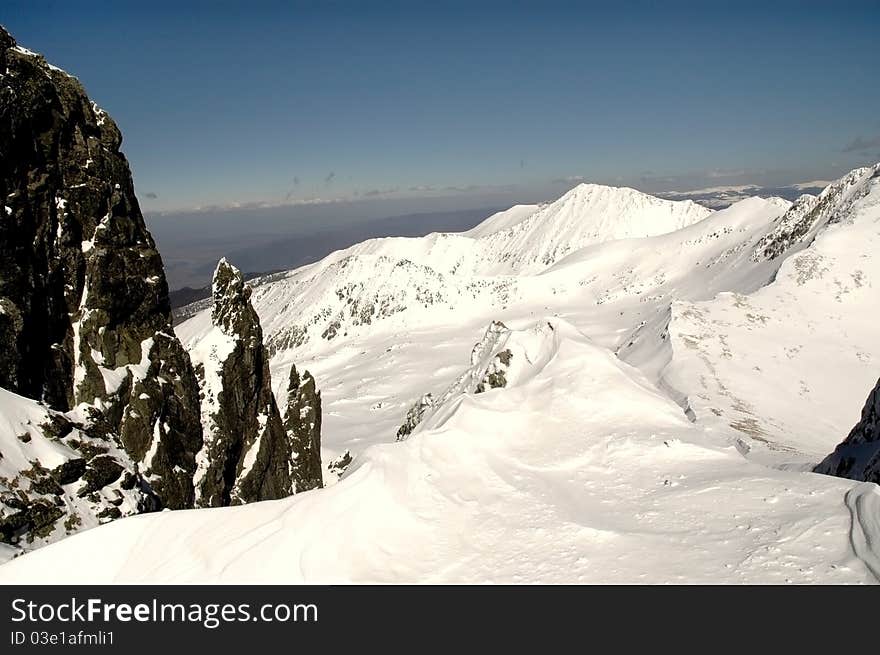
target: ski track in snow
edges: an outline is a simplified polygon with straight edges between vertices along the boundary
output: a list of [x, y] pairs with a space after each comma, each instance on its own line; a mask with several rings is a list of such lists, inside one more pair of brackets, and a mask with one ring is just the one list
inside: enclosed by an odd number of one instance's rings
[[850, 510], [851, 516], [850, 543], [855, 554], [873, 574], [877, 582], [880, 582], [880, 488], [877, 484], [864, 483], [851, 488], [845, 495], [846, 506]]

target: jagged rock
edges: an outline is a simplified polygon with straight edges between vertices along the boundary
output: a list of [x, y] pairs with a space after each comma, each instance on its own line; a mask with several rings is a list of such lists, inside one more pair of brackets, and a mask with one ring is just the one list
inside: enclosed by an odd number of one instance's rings
[[86, 496], [98, 490], [103, 488], [119, 479], [123, 473], [124, 467], [119, 464], [111, 457], [106, 455], [102, 455], [94, 458], [90, 461], [82, 477], [86, 484], [79, 492], [79, 496]]
[[841, 215], [845, 215], [848, 207], [867, 193], [870, 187], [863, 183], [868, 179], [880, 177], [880, 163], [873, 166], [855, 169], [839, 180], [826, 187], [818, 197], [806, 194], [799, 197], [783, 215], [776, 220], [773, 228], [757, 242], [751, 257], [752, 261], [772, 260], [784, 254], [789, 255], [796, 249], [807, 247], [824, 226], [838, 221]]
[[290, 446], [292, 484], [295, 493], [323, 487], [321, 452], [321, 395], [311, 374], [307, 371], [300, 377], [294, 365], [289, 377], [287, 407], [284, 420], [284, 426]]
[[[113, 120], [88, 97], [77, 79], [46, 63], [42, 57], [18, 46], [10, 35], [0, 27], [0, 299], [0, 387], [48, 406], [46, 425], [22, 433], [40, 442], [65, 440], [64, 459], [86, 461], [85, 477], [96, 454], [111, 452], [111, 460], [132, 484], [123, 514], [162, 506], [176, 508], [192, 507], [195, 455], [202, 443], [197, 384], [188, 355], [174, 335], [167, 286], [160, 257], [140, 211], [126, 159], [119, 149], [123, 138]], [[67, 531], [95, 523], [95, 516], [106, 509], [102, 500], [69, 503], [63, 510]], [[55, 513], [32, 509], [17, 521], [16, 537], [43, 538]], [[72, 484], [48, 477], [33, 492], [50, 488], [50, 479], [61, 485]], [[7, 469], [6, 480], [18, 479], [16, 472]], [[62, 471], [68, 477], [81, 465]]]
[[493, 388], [502, 388], [506, 386], [507, 382], [505, 374], [509, 368], [513, 357], [513, 353], [510, 349], [506, 349], [496, 354], [495, 354], [485, 371], [482, 378], [477, 384], [474, 392], [478, 394]]
[[861, 418], [843, 442], [815, 468], [815, 472], [830, 475], [880, 484], [880, 379], [870, 393], [862, 411]]
[[222, 259], [217, 266], [212, 283], [212, 333], [193, 354], [201, 387], [201, 403], [204, 434], [204, 447], [197, 457], [196, 502], [198, 506], [219, 506], [286, 497], [292, 493], [290, 447], [271, 387], [268, 355], [264, 346], [259, 319], [250, 302], [250, 290], [238, 269]]
[[510, 348], [504, 348], [512, 331], [502, 321], [491, 321], [482, 338], [473, 347], [470, 356], [470, 367], [441, 394], [437, 398], [431, 393], [426, 393], [410, 407], [403, 423], [397, 431], [397, 441], [402, 441], [408, 438], [425, 419], [452, 398], [463, 393], [472, 394], [479, 394], [493, 388], [507, 387], [507, 372], [515, 355]]
[[345, 471], [352, 462], [353, 458], [349, 450], [346, 450], [343, 454], [329, 462], [328, 467], [329, 471], [339, 477], [341, 477]]
[[[5, 434], [4, 453], [0, 465], [0, 541], [26, 549], [48, 543], [79, 529], [97, 525], [105, 519], [150, 511], [160, 507], [160, 501], [123, 448], [118, 435], [109, 434], [89, 423], [76, 423], [67, 416], [34, 401], [0, 388], [0, 404], [4, 419], [16, 436], [11, 439]], [[59, 462], [51, 469], [42, 462]]]
[[434, 399], [432, 393], [426, 393], [408, 410], [403, 424], [399, 427], [396, 437], [397, 441], [401, 441], [405, 439], [412, 433], [422, 420], [426, 412], [434, 406]]
[[53, 469], [52, 476], [60, 485], [70, 484], [76, 481], [82, 477], [86, 470], [86, 459], [78, 458], [67, 461]]

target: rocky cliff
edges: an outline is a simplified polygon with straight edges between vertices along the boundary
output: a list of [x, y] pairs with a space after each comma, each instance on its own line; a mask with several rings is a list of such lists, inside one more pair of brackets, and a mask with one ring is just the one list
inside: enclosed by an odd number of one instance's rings
[[[0, 264], [0, 387], [37, 402], [68, 423], [60, 435], [50, 430], [35, 430], [50, 440], [64, 440], [67, 458], [89, 464], [104, 451], [115, 453], [116, 465], [147, 485], [146, 497], [128, 506], [192, 507], [194, 496], [192, 480], [196, 454], [202, 443], [196, 380], [188, 356], [172, 330], [168, 291], [161, 259], [140, 212], [126, 158], [120, 151], [122, 136], [112, 119], [89, 99], [79, 81], [18, 44], [0, 27]], [[87, 434], [92, 445], [79, 450], [68, 435]]]
[[[212, 331], [193, 353], [201, 389], [201, 402], [205, 441], [203, 450], [198, 454], [196, 481], [197, 506], [217, 506], [280, 498], [305, 489], [320, 485], [320, 399], [311, 376], [300, 381], [294, 368], [291, 378], [287, 417], [283, 424], [271, 386], [269, 363], [259, 319], [250, 301], [250, 287], [246, 285], [241, 272], [224, 259], [217, 265], [212, 284]], [[314, 484], [314, 457], [317, 461], [318, 484]]]
[[862, 411], [861, 418], [843, 442], [815, 468], [815, 472], [858, 480], [872, 482], [880, 484], [880, 379], [870, 393]]
[[321, 395], [311, 374], [306, 370], [301, 377], [294, 365], [289, 376], [287, 407], [284, 420], [284, 427], [289, 443], [291, 455], [291, 473], [294, 492], [300, 492], [323, 487], [321, 452]]

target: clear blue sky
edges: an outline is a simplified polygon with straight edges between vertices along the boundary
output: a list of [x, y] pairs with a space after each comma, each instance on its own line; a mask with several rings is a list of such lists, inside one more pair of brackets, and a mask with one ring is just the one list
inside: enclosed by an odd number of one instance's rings
[[479, 206], [483, 196], [545, 199], [559, 194], [576, 179], [629, 184], [651, 191], [750, 182], [778, 184], [832, 176], [880, 156], [880, 2], [428, 3], [152, 2], [148, 3], [3, 0], [0, 20], [23, 45], [46, 55], [51, 62], [78, 76], [94, 99], [112, 114], [123, 131], [142, 205], [149, 211], [238, 203], [457, 196], [462, 206]]

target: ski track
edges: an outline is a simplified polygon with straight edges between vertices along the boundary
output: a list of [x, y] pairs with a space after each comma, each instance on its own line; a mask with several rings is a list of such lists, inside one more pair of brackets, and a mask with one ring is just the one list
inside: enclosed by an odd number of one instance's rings
[[872, 483], [862, 483], [850, 489], [845, 495], [845, 503], [851, 514], [850, 542], [853, 552], [864, 564], [878, 582], [880, 582], [880, 486]]

